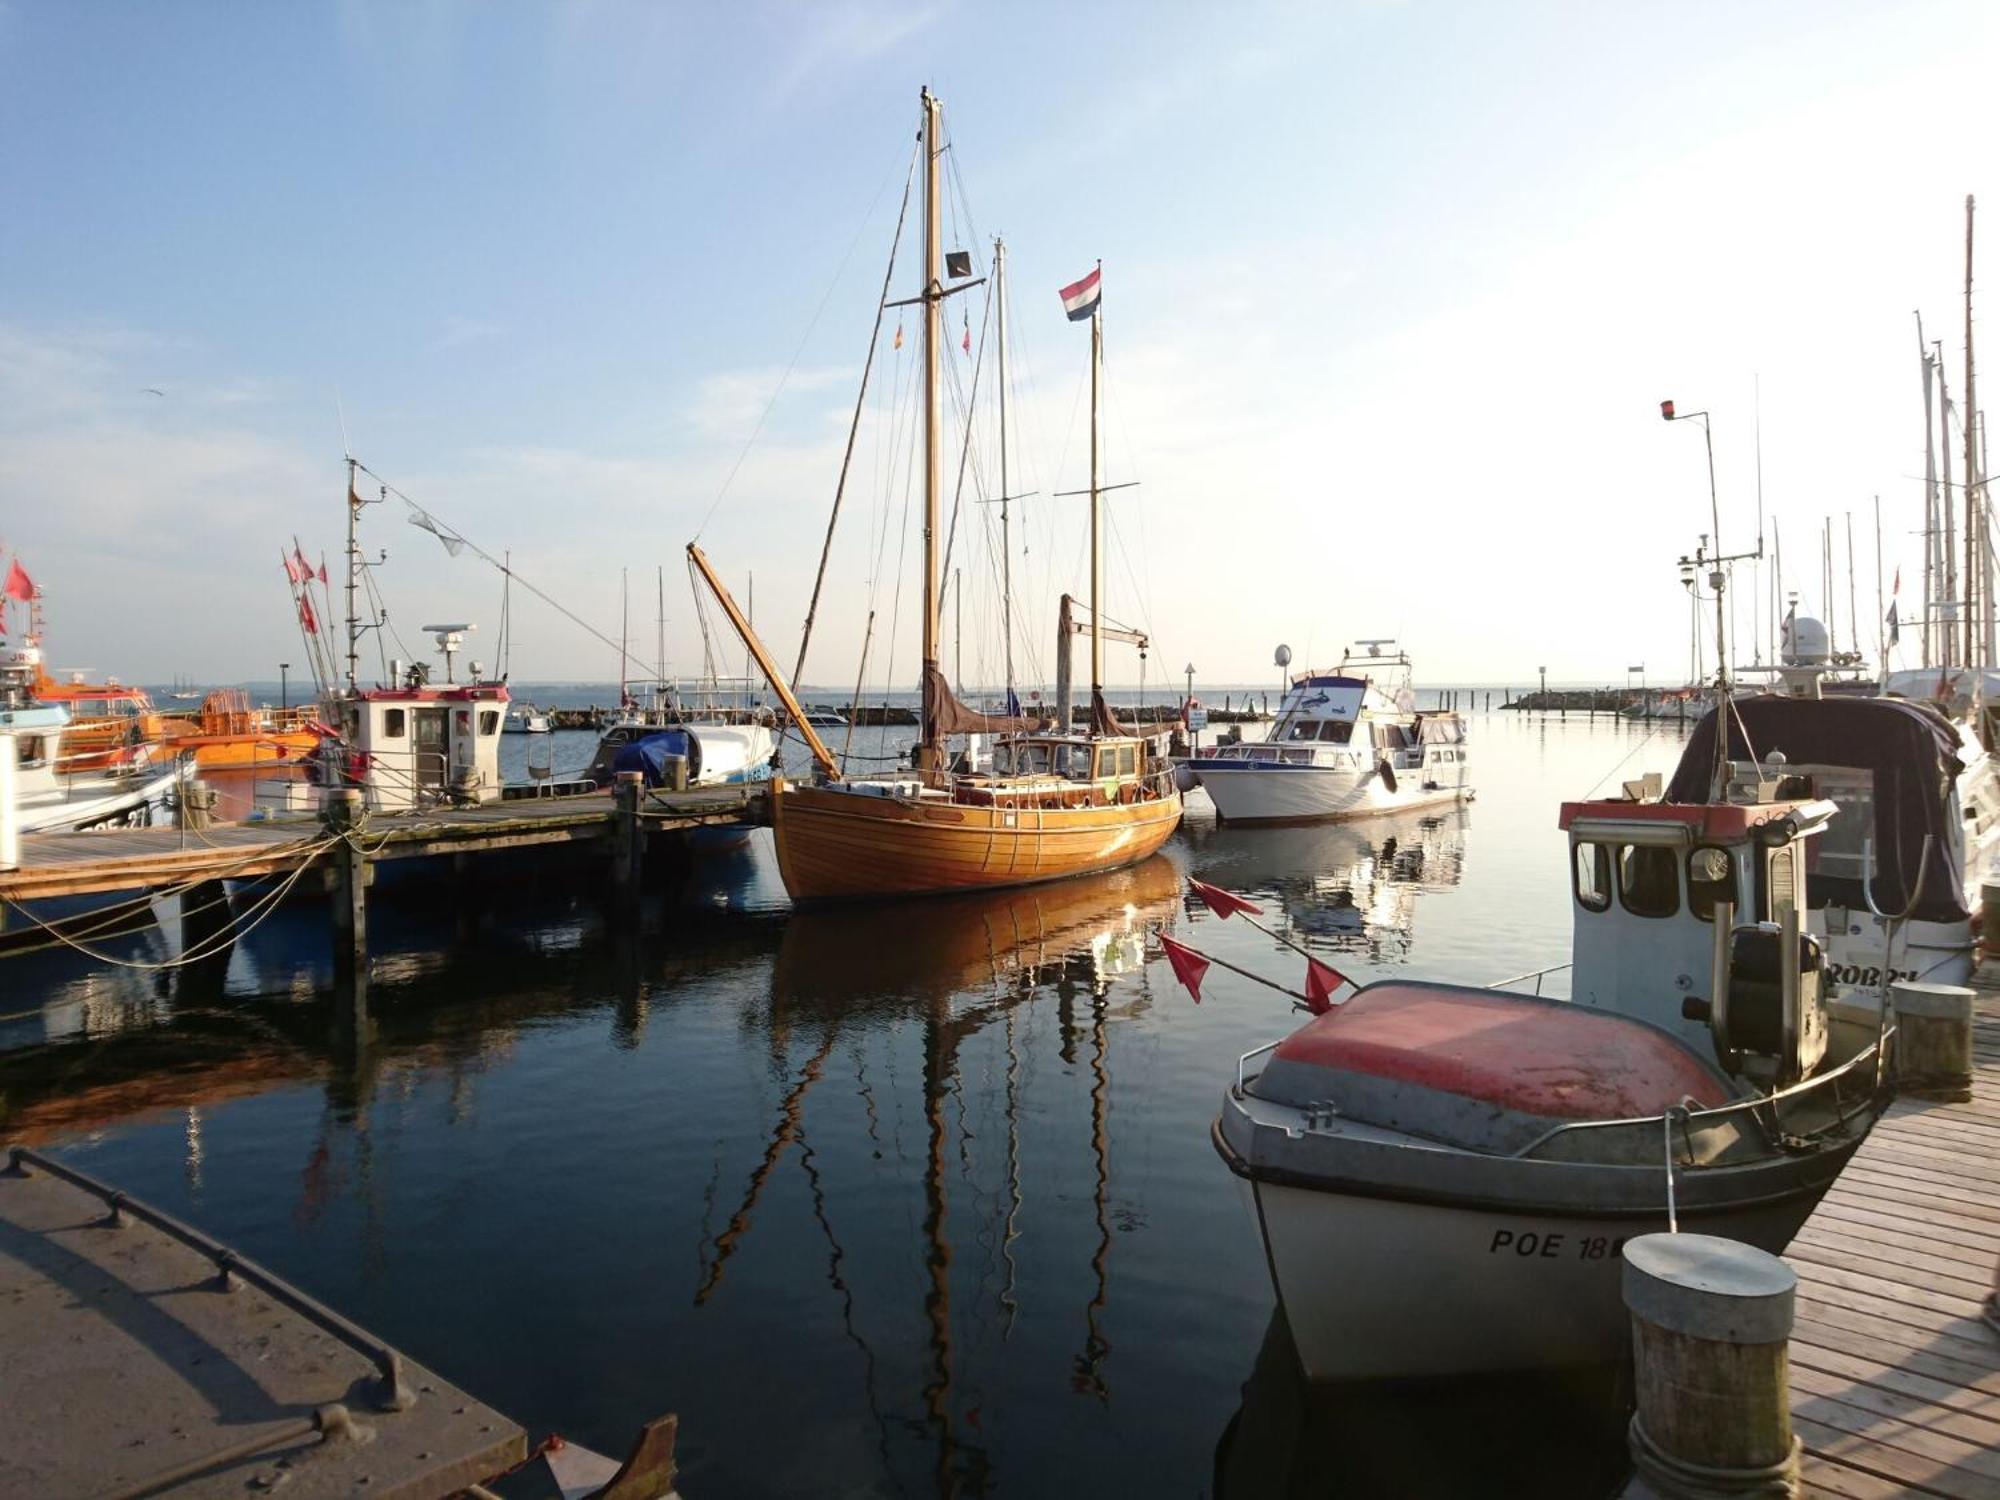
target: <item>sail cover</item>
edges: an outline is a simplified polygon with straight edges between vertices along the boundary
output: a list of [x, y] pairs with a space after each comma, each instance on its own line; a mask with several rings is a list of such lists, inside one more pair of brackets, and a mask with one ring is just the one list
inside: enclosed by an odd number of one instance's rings
[[1091, 710], [1091, 729], [1094, 734], [1104, 736], [1126, 737], [1134, 733], [1118, 720], [1101, 691], [1093, 690]]
[[1042, 722], [1038, 717], [1030, 715], [987, 714], [967, 707], [955, 697], [940, 667], [933, 665], [925, 668], [923, 680], [923, 714], [926, 724], [933, 725], [936, 735], [1030, 732], [1040, 728]]
[[[1874, 796], [1875, 900], [1884, 910], [1897, 911], [1909, 903], [1927, 834], [1932, 842], [1919, 902], [1910, 915], [1925, 921], [1964, 921], [1968, 916], [1961, 876], [1954, 868], [1956, 838], [1950, 824], [1948, 796], [1961, 769], [1956, 736], [1949, 722], [1929, 706], [1885, 698], [1827, 698], [1816, 700], [1762, 696], [1737, 701], [1731, 706], [1728, 749], [1731, 760], [1763, 760], [1776, 750], [1795, 766], [1834, 766], [1872, 772]], [[1664, 798], [1675, 803], [1706, 803], [1715, 751], [1716, 716], [1712, 709], [1691, 735]], [[1830, 902], [1853, 909], [1866, 909], [1860, 880], [1814, 870], [1808, 877], [1809, 898], [1816, 907]]]

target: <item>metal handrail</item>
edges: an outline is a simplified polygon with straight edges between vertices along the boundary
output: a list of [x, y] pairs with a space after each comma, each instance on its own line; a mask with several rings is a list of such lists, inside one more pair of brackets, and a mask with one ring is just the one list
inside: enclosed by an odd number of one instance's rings
[[[1697, 1123], [1744, 1111], [1754, 1111], [1818, 1089], [1843, 1077], [1874, 1058], [1881, 1044], [1877, 1041], [1836, 1068], [1776, 1091], [1724, 1105], [1684, 1111], [1680, 1114], [1685, 1123]], [[1572, 1121], [1553, 1127], [1511, 1154], [1517, 1158], [1524, 1157], [1557, 1136], [1572, 1131], [1644, 1126], [1667, 1117], [1663, 1114], [1603, 1120]], [[1883, 1041], [1894, 1036], [1897, 1028], [1891, 1025], [1884, 1034]], [[1666, 1114], [1681, 1112], [1681, 1106], [1676, 1106]]]
[[1565, 971], [1574, 967], [1574, 960], [1513, 976], [1484, 985], [1483, 989], [1498, 990], [1532, 979], [1537, 981], [1536, 987], [1533, 993], [1538, 996], [1542, 993], [1540, 980], [1549, 975]]
[[84, 1172], [23, 1146], [10, 1147], [10, 1171], [17, 1176], [30, 1176], [29, 1167], [40, 1169], [104, 1201], [110, 1209], [108, 1227], [121, 1227], [126, 1213], [140, 1219], [208, 1259], [217, 1268], [217, 1290], [233, 1291], [238, 1277], [317, 1325], [372, 1361], [381, 1377], [377, 1393], [378, 1409], [394, 1412], [408, 1410], [417, 1398], [404, 1379], [401, 1353], [262, 1266], [177, 1219]]
[[1272, 1052], [1283, 1043], [1284, 1038], [1279, 1038], [1243, 1054], [1239, 1056], [1236, 1078], [1236, 1089], [1239, 1094], [1246, 1088], [1246, 1066], [1251, 1059], [1263, 1054]]

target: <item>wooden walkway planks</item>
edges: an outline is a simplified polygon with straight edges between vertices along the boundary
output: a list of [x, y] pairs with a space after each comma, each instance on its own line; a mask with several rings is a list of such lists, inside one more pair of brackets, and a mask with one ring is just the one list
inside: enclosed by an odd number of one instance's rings
[[1791, 1350], [1793, 1423], [1804, 1444], [1804, 1493], [1863, 1500], [1890, 1495], [2000, 1498], [2000, 1334], [1983, 1316], [2000, 1257], [2000, 996], [1982, 990], [1976, 1003], [1973, 1100], [1958, 1105], [1902, 1098], [1882, 1118], [1785, 1254], [1801, 1280]]
[[[155, 828], [51, 832], [23, 837], [20, 867], [0, 873], [0, 902], [156, 888], [205, 879], [246, 878], [285, 873], [326, 858], [327, 840], [317, 818], [299, 817], [190, 830]], [[468, 808], [370, 816], [360, 835], [372, 861], [554, 844], [609, 836], [618, 813], [607, 795], [513, 800]], [[764, 789], [757, 785], [736, 785], [679, 792], [650, 792], [642, 804], [640, 818], [651, 829], [663, 829], [762, 820]]]

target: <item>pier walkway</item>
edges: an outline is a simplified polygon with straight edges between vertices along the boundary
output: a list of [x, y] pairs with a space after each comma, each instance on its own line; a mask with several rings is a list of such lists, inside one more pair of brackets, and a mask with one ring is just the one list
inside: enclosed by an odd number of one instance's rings
[[[154, 828], [32, 834], [22, 837], [20, 867], [0, 872], [0, 903], [146, 889], [212, 879], [240, 879], [292, 873], [305, 866], [332, 862], [332, 843], [319, 819], [298, 816], [196, 829]], [[609, 794], [501, 801], [468, 808], [370, 815], [356, 832], [369, 863], [446, 854], [470, 854], [615, 837], [623, 811]], [[649, 791], [640, 802], [637, 819], [647, 831], [763, 821], [764, 791], [761, 785], [739, 785], [675, 792]]]
[[1794, 1429], [1803, 1442], [1803, 1493], [1866, 1500], [1889, 1496], [2000, 1497], [2000, 1330], [1986, 1317], [2000, 1255], [2000, 994], [1982, 988], [1975, 1009], [1972, 1099], [1958, 1104], [1900, 1098], [1874, 1128], [1784, 1255], [1800, 1279], [1790, 1355]]

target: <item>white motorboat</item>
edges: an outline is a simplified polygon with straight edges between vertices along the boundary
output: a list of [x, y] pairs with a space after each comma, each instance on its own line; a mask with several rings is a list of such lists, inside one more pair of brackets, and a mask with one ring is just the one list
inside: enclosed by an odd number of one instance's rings
[[1417, 713], [1407, 653], [1388, 651], [1394, 642], [1375, 641], [1351, 647], [1333, 673], [1308, 672], [1293, 679], [1267, 741], [1217, 746], [1186, 761], [1186, 769], [1208, 791], [1220, 818], [1228, 822], [1289, 822], [1349, 818], [1471, 799], [1465, 722], [1454, 712]]
[[1807, 929], [1805, 877], [1811, 846], [1839, 816], [1828, 800], [1776, 798], [1767, 782], [1760, 800], [1742, 803], [1611, 800], [1565, 804], [1575, 918], [1573, 1001], [1407, 980], [1366, 985], [1277, 1043], [1244, 1055], [1212, 1133], [1218, 1152], [1247, 1186], [1277, 1291], [1307, 1375], [1315, 1380], [1427, 1377], [1610, 1363], [1624, 1356], [1629, 1328], [1620, 1293], [1621, 1247], [1631, 1236], [1680, 1227], [1782, 1250], [1879, 1114], [1881, 1028], [1833, 1017], [1823, 996], [1824, 948]]
[[547, 712], [529, 703], [522, 702], [510, 706], [503, 720], [502, 732], [508, 734], [545, 734], [551, 732], [551, 723]]
[[586, 777], [600, 785], [608, 785], [616, 769], [639, 770], [657, 785], [665, 755], [685, 756], [689, 787], [717, 786], [769, 780], [778, 740], [762, 711], [748, 695], [748, 681], [718, 679], [690, 688], [678, 683], [657, 685], [646, 707], [629, 706], [605, 725]]
[[0, 752], [15, 757], [15, 823], [22, 833], [150, 823], [155, 810], [164, 806], [180, 774], [173, 765], [136, 761], [127, 768], [97, 773], [65, 773], [58, 770], [58, 749], [69, 715], [63, 705], [37, 702], [31, 694], [41, 660], [39, 646], [25, 644], [0, 646]]

